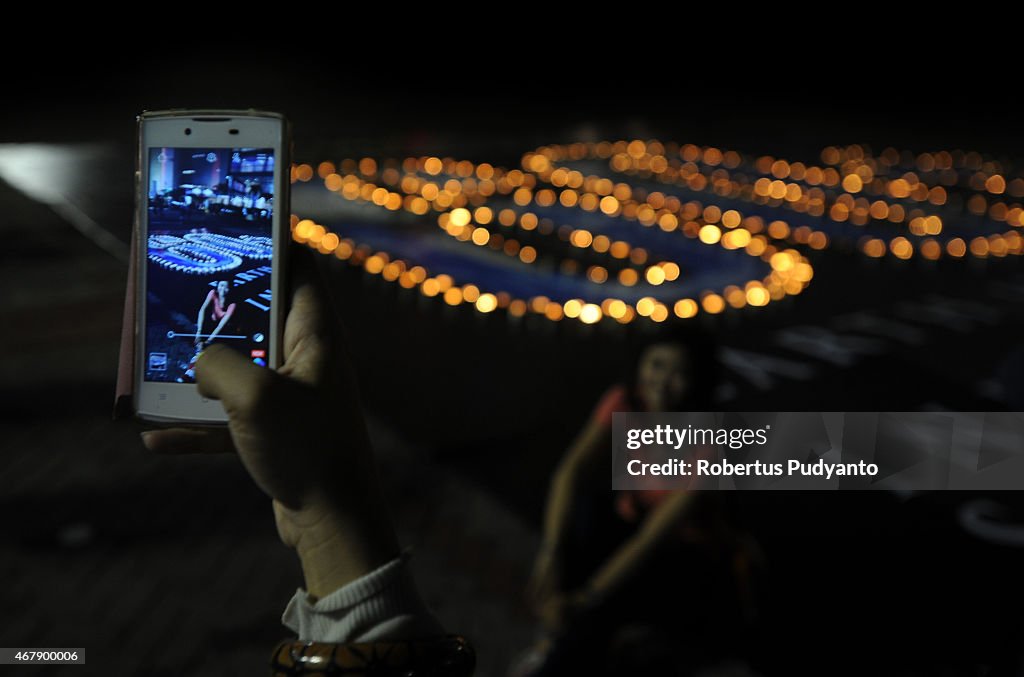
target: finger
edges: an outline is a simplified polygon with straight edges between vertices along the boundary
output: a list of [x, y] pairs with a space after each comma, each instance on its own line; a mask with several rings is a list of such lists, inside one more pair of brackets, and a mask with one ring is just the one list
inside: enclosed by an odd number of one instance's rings
[[278, 372], [312, 384], [321, 376], [325, 347], [330, 344], [328, 320], [333, 315], [327, 301], [326, 286], [318, 266], [317, 255], [308, 248], [293, 242], [287, 250], [289, 291], [290, 302], [284, 324], [282, 364]]
[[303, 382], [313, 385], [318, 384], [324, 377], [330, 342], [325, 325], [325, 316], [326, 310], [322, 294], [311, 284], [305, 284], [296, 289], [285, 325], [284, 341], [285, 355], [285, 362], [280, 371], [284, 374]]
[[231, 419], [236, 415], [253, 413], [253, 410], [260, 398], [267, 394], [267, 390], [274, 376], [273, 372], [257, 365], [236, 351], [221, 344], [214, 344], [204, 350], [197, 360], [195, 367], [196, 382], [201, 396], [220, 400]]
[[229, 432], [225, 429], [213, 429], [207, 430], [180, 428], [148, 431], [141, 433], [143, 443], [149, 450], [163, 454], [179, 454], [200, 453], [204, 454], [223, 453], [230, 453], [234, 451]]
[[304, 245], [292, 242], [286, 253], [288, 260], [290, 289], [293, 291], [306, 284], [311, 284], [315, 286], [324, 286], [317, 264], [317, 254]]
[[322, 257], [306, 247], [293, 242], [288, 252], [288, 261], [289, 297], [293, 307], [300, 293], [308, 296], [316, 301], [315, 307], [320, 310], [319, 324], [316, 329], [327, 331], [331, 329], [324, 320], [334, 316], [330, 292]]

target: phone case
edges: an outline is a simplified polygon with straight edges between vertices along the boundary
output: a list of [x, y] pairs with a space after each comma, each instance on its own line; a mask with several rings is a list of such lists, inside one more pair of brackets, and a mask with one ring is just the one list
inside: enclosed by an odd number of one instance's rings
[[[130, 242], [129, 268], [127, 275], [114, 403], [112, 415], [116, 419], [135, 417], [134, 392], [136, 357], [136, 315], [135, 311], [139, 272], [137, 262], [142, 211], [141, 190], [141, 168], [143, 160], [142, 125], [145, 119], [165, 117], [228, 116], [252, 115], [280, 118], [284, 126], [284, 135], [282, 167], [291, 167], [292, 147], [291, 127], [287, 118], [278, 113], [258, 110], [188, 109], [175, 109], [159, 111], [145, 111], [136, 118], [136, 165], [134, 177], [134, 197], [133, 224]], [[286, 225], [290, 210], [290, 184], [287, 176], [283, 182], [281, 198], [278, 202], [282, 223], [279, 246], [282, 252], [288, 252], [288, 229]], [[279, 269], [275, 274], [284, 275], [282, 288], [288, 298], [287, 257], [281, 256]], [[287, 313], [281, 312], [279, 316], [279, 326], [274, 328], [280, 335], [283, 329], [283, 319]]]

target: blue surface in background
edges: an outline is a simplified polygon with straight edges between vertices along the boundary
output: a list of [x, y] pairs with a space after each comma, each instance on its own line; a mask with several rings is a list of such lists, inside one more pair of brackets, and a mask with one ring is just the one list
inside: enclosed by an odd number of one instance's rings
[[[528, 210], [553, 220], [557, 226], [585, 227], [595, 233], [648, 249], [650, 262], [666, 260], [676, 262], [683, 272], [678, 280], [657, 286], [643, 284], [627, 287], [615, 282], [595, 284], [582, 275], [565, 275], [558, 270], [554, 260], [545, 261], [542, 255], [535, 264], [526, 264], [501, 252], [454, 239], [436, 225], [436, 213], [418, 216], [403, 211], [393, 212], [365, 202], [351, 201], [329, 191], [317, 180], [293, 185], [293, 209], [300, 217], [313, 219], [339, 235], [406, 261], [410, 265], [422, 265], [433, 275], [444, 273], [452, 276], [458, 284], [474, 283], [486, 292], [504, 291], [521, 298], [543, 295], [558, 301], [579, 298], [592, 303], [615, 297], [631, 303], [648, 295], [667, 303], [708, 290], [719, 291], [731, 284], [742, 285], [751, 280], [764, 278], [771, 270], [766, 263], [739, 250], [727, 250], [718, 245], [705, 245], [678, 232], [669, 233], [618, 218], [589, 213], [577, 208], [531, 206]], [[496, 210], [513, 205], [507, 197], [491, 199], [487, 205]]]

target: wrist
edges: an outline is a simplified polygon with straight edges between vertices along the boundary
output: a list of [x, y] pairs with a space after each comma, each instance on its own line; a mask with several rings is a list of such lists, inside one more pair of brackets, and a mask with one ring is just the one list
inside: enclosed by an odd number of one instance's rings
[[320, 598], [374, 570], [400, 554], [392, 528], [385, 515], [378, 511], [341, 512], [319, 502], [312, 502], [300, 509], [290, 509], [275, 501], [274, 508], [279, 533], [285, 544], [295, 549], [301, 564], [307, 592], [315, 598]]

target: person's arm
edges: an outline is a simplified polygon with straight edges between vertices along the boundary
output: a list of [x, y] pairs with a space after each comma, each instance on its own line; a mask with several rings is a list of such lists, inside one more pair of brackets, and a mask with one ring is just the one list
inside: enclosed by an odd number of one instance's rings
[[216, 327], [206, 340], [208, 343], [212, 342], [232, 316], [236, 307], [234, 303], [229, 305], [229, 306]]
[[529, 587], [529, 593], [535, 605], [540, 605], [553, 596], [562, 593], [558, 572], [573, 508], [580, 494], [601, 480], [602, 459], [606, 459], [609, 430], [601, 421], [593, 417], [582, 430], [559, 465], [551, 481], [544, 520], [541, 549], [536, 559]]
[[206, 312], [212, 297], [213, 291], [211, 291], [206, 297], [198, 312], [196, 333], [195, 338], [195, 343], [199, 343], [205, 315]]
[[585, 490], [602, 478], [600, 471], [603, 467], [600, 460], [607, 460], [605, 452], [608, 446], [609, 432], [606, 426], [596, 420], [590, 420], [580, 433], [559, 465], [552, 480], [544, 522], [543, 535], [545, 544], [553, 546], [556, 550], [561, 547], [568, 529], [572, 507], [581, 490]]
[[619, 590], [641, 569], [642, 565], [657, 555], [658, 548], [670, 537], [674, 536], [674, 530], [690, 505], [693, 496], [691, 492], [679, 491], [674, 493], [647, 516], [637, 533], [622, 544], [597, 570], [582, 589], [562, 591], [541, 601], [537, 608], [548, 631], [557, 634], [580, 613], [599, 606], [605, 599]]
[[612, 555], [594, 574], [582, 594], [581, 601], [587, 604], [595, 604], [618, 590], [647, 562], [654, 556], [660, 546], [670, 537], [675, 537], [677, 527], [691, 504], [694, 494], [686, 491], [675, 491], [646, 517], [637, 533], [620, 546]]
[[[305, 283], [296, 290], [286, 321], [283, 344], [284, 364], [276, 371], [260, 367], [238, 352], [217, 343], [204, 350], [196, 364], [196, 380], [200, 395], [222, 401], [230, 422], [226, 429], [168, 429], [144, 433], [144, 442], [153, 450], [170, 453], [235, 451], [258, 486], [272, 499], [278, 531], [284, 543], [298, 552], [309, 593], [317, 599], [370, 572], [399, 555], [399, 549], [377, 483], [372, 453], [350, 369], [334, 337], [319, 289]], [[303, 424], [303, 420], [335, 421], [337, 426], [319, 426]]]
[[[202, 353], [196, 364], [196, 379], [200, 395], [221, 400], [229, 417], [226, 429], [167, 429], [143, 433], [144, 444], [154, 451], [172, 453], [235, 451], [255, 483], [271, 498], [279, 537], [299, 555], [306, 588], [298, 591], [286, 614], [285, 623], [299, 634], [298, 640], [282, 644], [274, 651], [274, 666], [306, 666], [316, 672], [337, 661], [350, 661], [337, 666], [370, 675], [423, 669], [437, 675], [469, 675], [473, 665], [472, 651], [462, 639], [448, 635], [422, 604], [406, 569], [377, 482], [372, 453], [350, 367], [331, 311], [320, 286], [303, 279], [293, 282], [296, 290], [286, 319], [283, 346], [284, 363], [277, 371], [261, 368], [237, 352], [217, 343]], [[317, 274], [295, 265], [295, 273], [309, 278]], [[333, 425], [309, 425], [310, 421], [331, 421]]]

